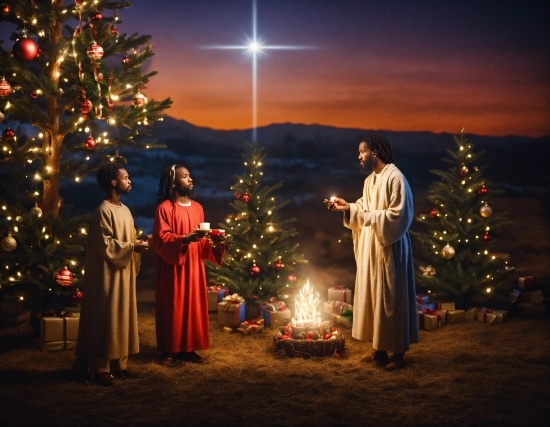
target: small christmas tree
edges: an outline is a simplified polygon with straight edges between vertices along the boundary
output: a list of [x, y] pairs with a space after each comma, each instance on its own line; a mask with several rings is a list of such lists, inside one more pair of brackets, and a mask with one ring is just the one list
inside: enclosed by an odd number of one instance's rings
[[306, 279], [298, 279], [293, 272], [299, 264], [308, 262], [297, 251], [299, 244], [291, 244], [291, 238], [298, 233], [291, 225], [296, 218], [282, 219], [279, 211], [291, 201], [287, 200], [279, 204], [272, 193], [283, 185], [282, 181], [270, 187], [260, 186], [260, 182], [263, 176], [262, 168], [264, 160], [263, 149], [255, 142], [247, 153], [243, 154], [247, 171], [246, 175], [236, 177], [237, 183], [231, 187], [237, 201], [230, 203], [235, 212], [227, 217], [226, 222], [218, 224], [226, 231], [226, 253], [224, 263], [220, 266], [208, 264], [210, 276], [214, 283], [228, 286], [231, 292], [240, 294], [247, 303], [260, 303], [266, 301], [271, 297], [282, 299], [298, 286], [304, 283]]
[[0, 123], [4, 122], [0, 152], [0, 159], [3, 188], [0, 194], [0, 234], [3, 264], [0, 273], [0, 298], [13, 297], [35, 307], [42, 305], [48, 294], [72, 293], [78, 299], [75, 288], [82, 277], [85, 239], [89, 220], [83, 217], [75, 217], [62, 202], [61, 192], [64, 186], [79, 183], [102, 163], [113, 161], [126, 163], [121, 150], [147, 149], [163, 147], [150, 139], [144, 127], [162, 118], [164, 110], [170, 106], [171, 100], [149, 101], [143, 92], [149, 79], [157, 72], [142, 73], [144, 62], [154, 54], [148, 36], [118, 34], [119, 11], [132, 5], [126, 1], [86, 2], [78, 0], [71, 5], [62, 0], [43, 1], [11, 0], [3, 2], [1, 13], [2, 25], [15, 30], [8, 48], [0, 47]]
[[412, 236], [420, 243], [424, 253], [423, 261], [415, 261], [421, 267], [416, 272], [417, 283], [426, 290], [444, 299], [455, 302], [458, 307], [466, 308], [489, 300], [495, 295], [509, 290], [511, 272], [507, 269], [505, 257], [491, 254], [491, 249], [496, 237], [495, 230], [508, 223], [507, 214], [502, 212], [493, 212], [490, 201], [500, 190], [491, 190], [491, 183], [483, 177], [483, 171], [487, 166], [477, 167], [477, 163], [484, 151], [474, 152], [474, 147], [466, 138], [463, 130], [459, 136], [454, 137], [457, 147], [456, 151], [446, 150], [450, 157], [441, 160], [452, 165], [447, 171], [430, 170], [441, 179], [431, 184], [427, 198], [434, 204], [430, 213], [421, 215], [416, 219], [421, 225], [422, 231], [411, 231]]

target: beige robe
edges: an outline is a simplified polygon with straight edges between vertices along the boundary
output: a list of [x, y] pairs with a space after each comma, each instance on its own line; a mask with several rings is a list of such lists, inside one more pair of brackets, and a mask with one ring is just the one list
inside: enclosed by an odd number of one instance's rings
[[139, 346], [136, 291], [136, 279], [141, 259], [140, 254], [133, 252], [136, 235], [133, 218], [128, 208], [124, 205], [117, 207], [104, 200], [93, 214], [88, 237], [82, 304], [76, 353], [77, 357], [90, 360], [103, 359], [117, 359], [139, 352]]
[[417, 319], [413, 260], [410, 239], [408, 231], [413, 218], [413, 196], [407, 181], [395, 164], [387, 164], [379, 174], [372, 173], [365, 179], [363, 197], [350, 205], [350, 211], [344, 214], [344, 225], [352, 230], [357, 270], [355, 288], [352, 336], [358, 340], [372, 340], [374, 350], [384, 350], [402, 354], [410, 348], [410, 343], [418, 341]]

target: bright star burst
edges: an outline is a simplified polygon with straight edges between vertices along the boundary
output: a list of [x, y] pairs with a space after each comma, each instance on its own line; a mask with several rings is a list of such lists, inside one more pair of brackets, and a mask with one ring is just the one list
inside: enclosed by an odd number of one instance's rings
[[308, 46], [267, 45], [263, 43], [262, 40], [257, 38], [257, 25], [256, 0], [253, 0], [252, 5], [252, 38], [248, 38], [247, 43], [243, 45], [221, 45], [205, 46], [202, 48], [209, 49], [238, 50], [243, 50], [252, 57], [252, 139], [254, 143], [257, 138], [257, 132], [256, 130], [257, 124], [257, 59], [260, 54], [265, 54], [264, 50], [296, 50], [313, 49], [316, 47]]

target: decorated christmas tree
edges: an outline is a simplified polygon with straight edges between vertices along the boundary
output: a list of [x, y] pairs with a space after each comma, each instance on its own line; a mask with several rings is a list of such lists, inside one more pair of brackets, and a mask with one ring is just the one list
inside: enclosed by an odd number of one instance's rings
[[465, 308], [490, 300], [500, 293], [508, 292], [512, 273], [507, 267], [507, 257], [492, 251], [497, 236], [498, 229], [509, 222], [505, 212], [494, 212], [490, 200], [502, 191], [492, 189], [489, 181], [483, 177], [483, 172], [488, 166], [478, 166], [478, 162], [485, 151], [474, 152], [474, 145], [468, 141], [463, 130], [459, 136], [454, 137], [457, 147], [456, 151], [447, 150], [449, 157], [441, 160], [451, 165], [447, 170], [430, 170], [441, 179], [432, 183], [427, 197], [434, 206], [428, 214], [421, 214], [416, 220], [421, 224], [411, 233], [423, 248], [422, 259], [417, 261], [416, 279], [418, 286], [444, 300], [454, 301], [458, 307]]
[[224, 264], [218, 266], [208, 263], [209, 275], [215, 284], [228, 286], [231, 293], [237, 293], [244, 298], [247, 304], [261, 303], [272, 297], [276, 297], [282, 300], [291, 295], [292, 290], [304, 283], [305, 279], [296, 277], [295, 270], [299, 264], [306, 263], [303, 254], [298, 253], [298, 244], [292, 242], [292, 238], [297, 235], [297, 230], [291, 226], [295, 218], [282, 219], [280, 210], [291, 202], [289, 200], [279, 203], [273, 193], [283, 185], [282, 181], [270, 187], [259, 185], [263, 176], [262, 168], [264, 161], [263, 148], [254, 142], [243, 155], [247, 173], [236, 177], [237, 182], [232, 187], [236, 200], [229, 204], [235, 212], [227, 216], [226, 223], [219, 223], [220, 227], [226, 230], [226, 251]]
[[102, 163], [113, 161], [125, 163], [123, 155], [137, 149], [148, 149], [162, 147], [149, 137], [145, 127], [162, 118], [163, 112], [172, 102], [168, 99], [161, 101], [148, 100], [144, 93], [148, 81], [156, 72], [142, 73], [144, 62], [154, 55], [149, 36], [119, 33], [120, 11], [131, 6], [129, 2], [121, 1], [67, 2], [63, 0], [42, 1], [4, 0], [0, 13], [2, 34], [12, 31], [11, 42], [2, 41], [0, 47], [0, 122], [3, 129], [0, 150], [0, 162], [3, 187], [0, 196], [0, 231], [2, 262], [0, 273], [0, 299], [15, 298], [35, 307], [42, 305], [52, 294], [71, 293], [75, 302], [80, 296], [76, 289], [83, 275], [85, 242], [89, 218], [74, 216], [62, 200], [63, 189], [81, 182]]

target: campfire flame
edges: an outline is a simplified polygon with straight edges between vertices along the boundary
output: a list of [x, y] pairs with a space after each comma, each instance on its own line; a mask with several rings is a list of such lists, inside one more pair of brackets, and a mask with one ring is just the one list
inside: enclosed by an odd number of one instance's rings
[[308, 280], [299, 293], [299, 294], [295, 300], [295, 317], [292, 318], [292, 325], [300, 327], [303, 326], [316, 326], [320, 325], [320, 319], [318, 310], [319, 302], [319, 293], [313, 291], [313, 289]]

